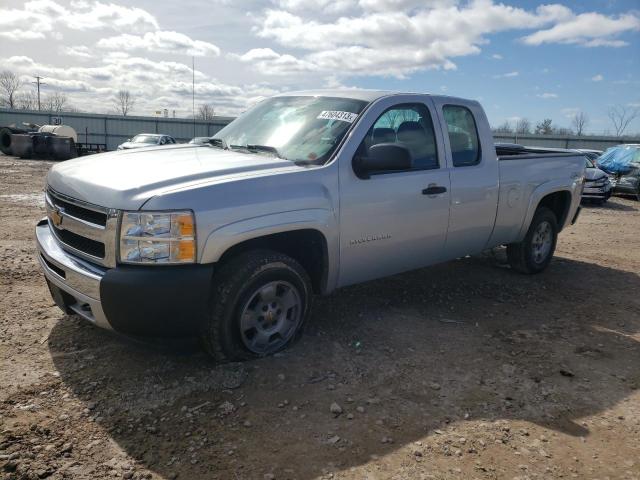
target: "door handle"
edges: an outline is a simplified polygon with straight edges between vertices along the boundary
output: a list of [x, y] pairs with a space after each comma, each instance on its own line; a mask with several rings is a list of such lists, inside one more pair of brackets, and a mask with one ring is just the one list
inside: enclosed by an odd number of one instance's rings
[[422, 190], [422, 194], [425, 195], [435, 195], [445, 193], [447, 190], [447, 188], [443, 186], [440, 186], [433, 184], [427, 188]]

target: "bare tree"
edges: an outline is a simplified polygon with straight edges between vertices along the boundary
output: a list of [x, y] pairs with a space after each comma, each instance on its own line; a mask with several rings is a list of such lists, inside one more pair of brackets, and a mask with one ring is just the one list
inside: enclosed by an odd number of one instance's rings
[[8, 70], [0, 71], [0, 105], [10, 108], [16, 108], [16, 92], [19, 90], [23, 83], [18, 75]]
[[135, 100], [132, 96], [129, 90], [120, 89], [118, 92], [113, 102], [117, 112], [125, 116], [132, 110], [135, 104]]
[[548, 135], [553, 133], [554, 129], [552, 125], [552, 119], [545, 119], [541, 122], [536, 125], [535, 132], [537, 134]]
[[616, 137], [621, 137], [628, 126], [640, 113], [640, 109], [636, 107], [628, 107], [621, 105], [617, 105], [609, 108], [607, 114], [613, 125]]
[[16, 95], [16, 108], [23, 110], [38, 110], [38, 101], [37, 94], [32, 90], [28, 90], [27, 92]]
[[55, 92], [45, 97], [42, 109], [46, 111], [55, 112], [60, 112], [68, 108], [68, 100], [65, 94], [60, 92]]
[[523, 135], [530, 134], [531, 132], [531, 123], [528, 119], [524, 118], [520, 118], [516, 123], [515, 128], [515, 133]]
[[569, 128], [561, 127], [553, 127], [552, 129], [552, 133], [556, 135], [561, 135], [566, 136], [573, 135], [574, 132]]
[[513, 129], [508, 121], [506, 121], [501, 125], [492, 129], [494, 133], [513, 133]]
[[212, 120], [214, 117], [215, 112], [212, 104], [203, 104], [198, 107], [198, 112], [196, 113], [196, 117], [197, 119], [208, 120]]
[[585, 129], [589, 122], [589, 119], [586, 113], [579, 111], [573, 115], [571, 120], [571, 124], [575, 131], [576, 135], [581, 136], [583, 135]]

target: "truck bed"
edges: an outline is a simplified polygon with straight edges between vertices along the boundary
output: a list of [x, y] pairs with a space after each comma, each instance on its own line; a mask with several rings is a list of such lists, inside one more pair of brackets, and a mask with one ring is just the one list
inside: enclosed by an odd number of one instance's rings
[[[584, 172], [584, 157], [579, 153], [561, 149], [551, 149], [505, 145], [496, 145], [496, 151], [499, 161], [499, 195], [495, 227], [490, 244], [494, 245], [511, 243], [520, 239], [524, 233], [523, 228], [528, 222], [527, 213], [530, 209], [529, 203], [537, 198], [536, 191], [541, 185], [545, 185], [545, 191], [554, 190], [554, 183], [566, 183], [568, 178], [577, 178], [580, 172]], [[561, 230], [565, 225], [559, 225]]]
[[528, 147], [516, 144], [497, 143], [495, 147], [498, 160], [513, 160], [539, 158], [567, 156], [574, 156], [578, 153], [569, 150], [539, 147]]

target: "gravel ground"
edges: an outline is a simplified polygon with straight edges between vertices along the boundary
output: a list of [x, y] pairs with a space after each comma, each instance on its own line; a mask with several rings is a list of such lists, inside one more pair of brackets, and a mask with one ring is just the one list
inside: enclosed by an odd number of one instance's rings
[[192, 343], [143, 343], [109, 334], [76, 317], [64, 315], [52, 302], [36, 262], [33, 226], [44, 213], [41, 193], [49, 163], [0, 157], [0, 478], [354, 479], [640, 478], [640, 203], [615, 197], [604, 207], [585, 207], [577, 225], [560, 234], [556, 258], [545, 273], [528, 278], [506, 268], [503, 250], [344, 289], [317, 300], [304, 338], [282, 355], [242, 364], [215, 365]]

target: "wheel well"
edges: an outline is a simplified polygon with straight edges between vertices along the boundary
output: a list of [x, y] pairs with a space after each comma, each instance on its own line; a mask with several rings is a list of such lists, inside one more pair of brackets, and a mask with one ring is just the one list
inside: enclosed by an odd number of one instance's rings
[[287, 255], [298, 261], [310, 276], [314, 293], [321, 293], [325, 288], [328, 269], [328, 253], [326, 239], [320, 231], [312, 229], [302, 229], [268, 235], [247, 240], [231, 247], [220, 257], [219, 263], [223, 263], [241, 253], [258, 249], [270, 249]]
[[558, 191], [543, 197], [538, 206], [539, 207], [545, 207], [551, 210], [555, 214], [558, 224], [559, 229], [562, 229], [569, 211], [571, 200], [571, 196], [570, 192], [564, 191]]

